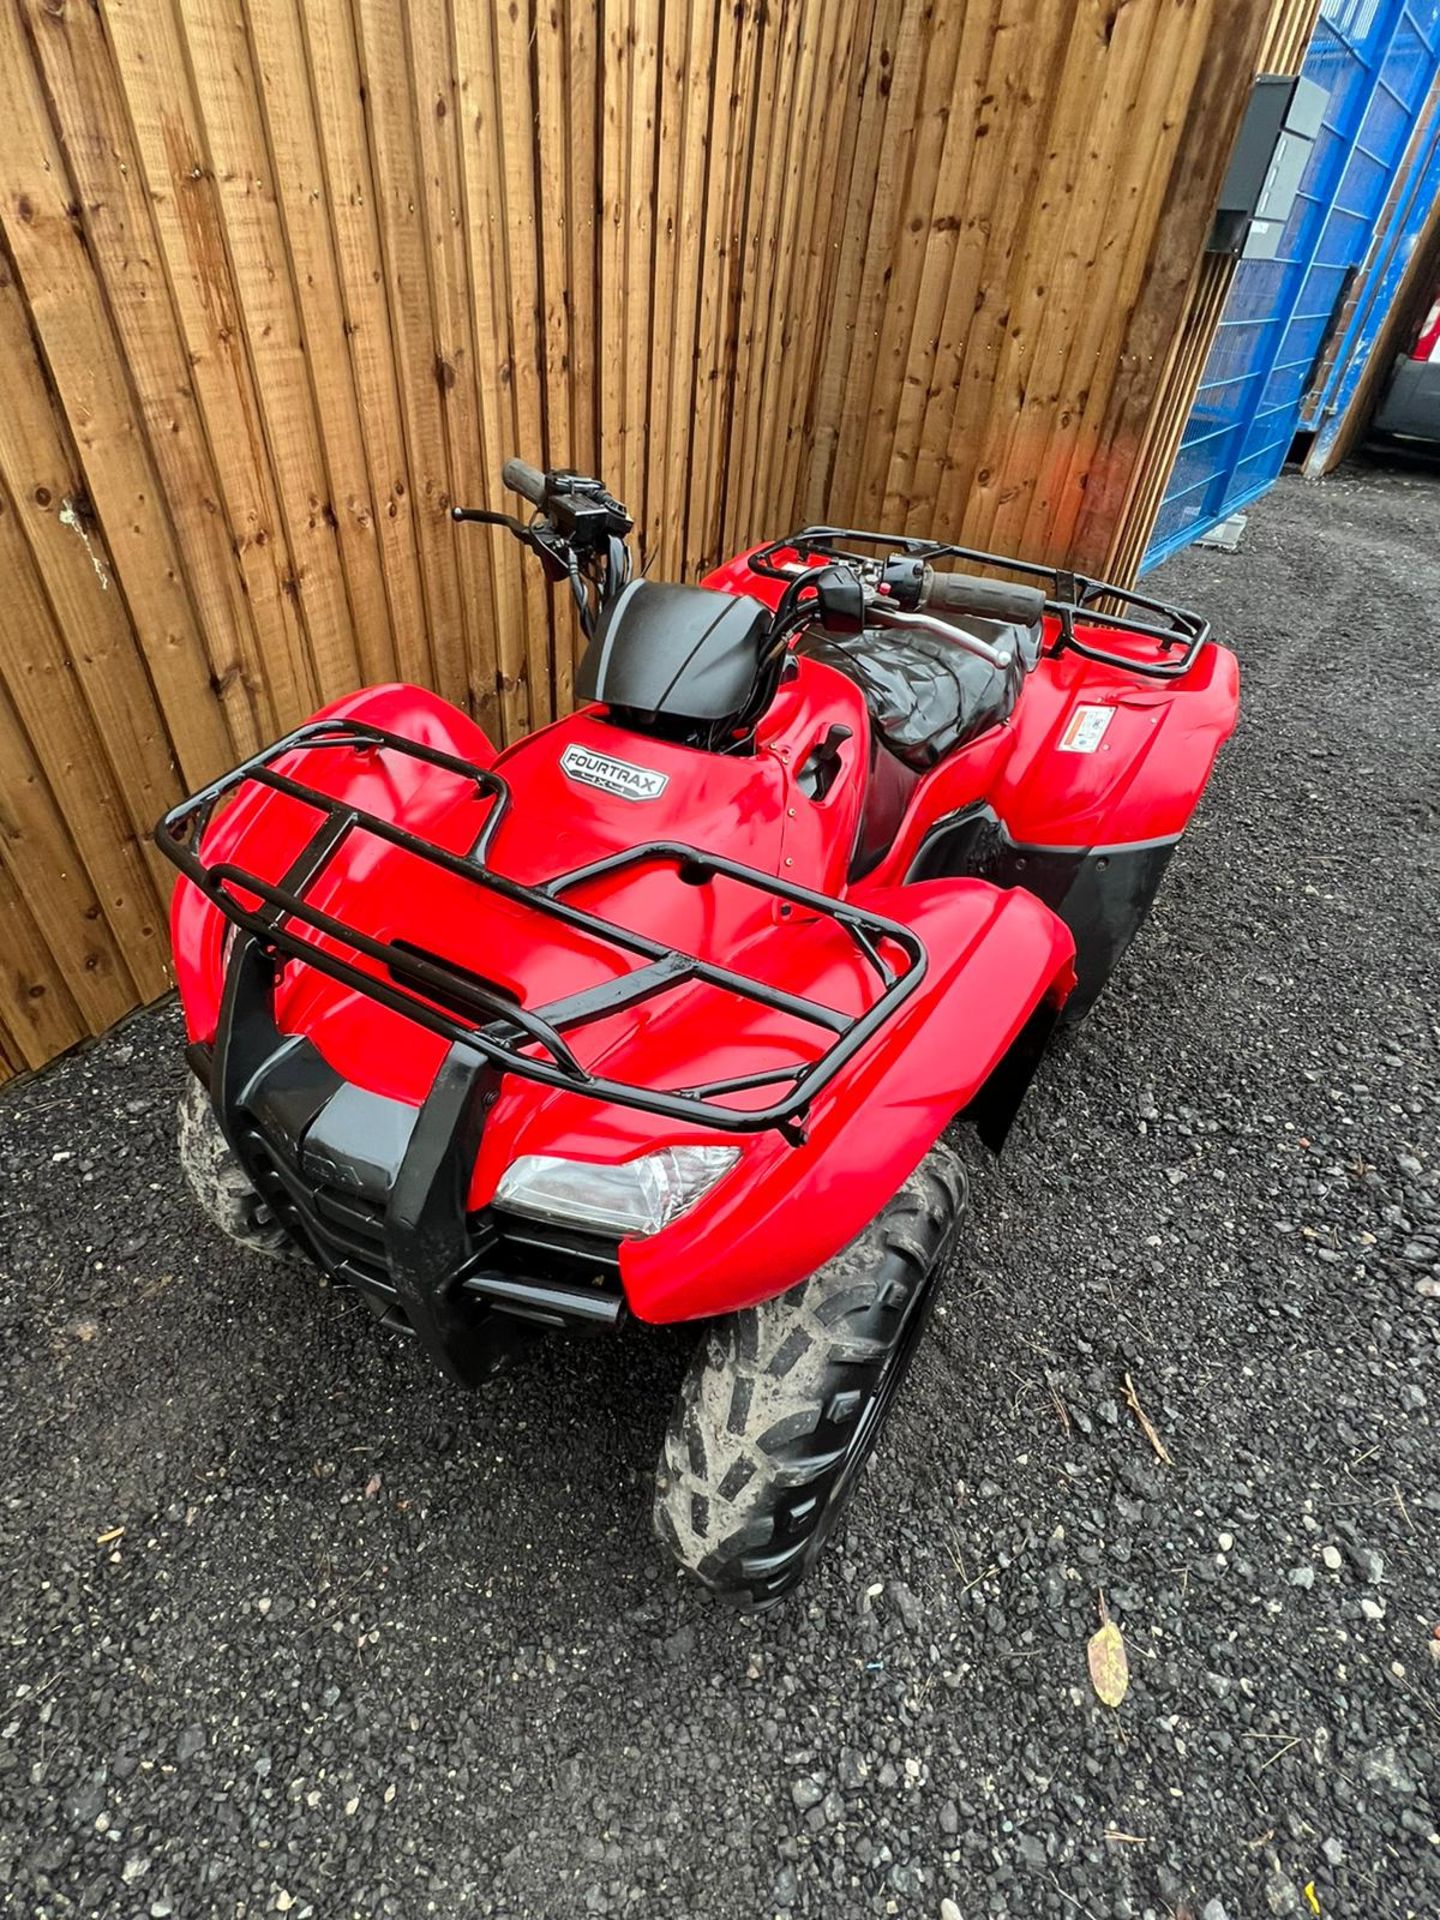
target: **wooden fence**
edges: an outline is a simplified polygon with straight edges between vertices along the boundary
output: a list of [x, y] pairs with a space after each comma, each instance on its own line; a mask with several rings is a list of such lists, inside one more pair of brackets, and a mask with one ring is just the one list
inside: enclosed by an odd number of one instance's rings
[[1139, 552], [1163, 413], [1189, 401], [1176, 344], [1204, 326], [1200, 247], [1251, 74], [1313, 0], [355, 0], [0, 0], [0, 1076], [38, 1064], [166, 988], [166, 878], [145, 837], [167, 802], [350, 687], [399, 675], [435, 686], [508, 740], [570, 704], [574, 624], [502, 537], [449, 525], [450, 502], [496, 502], [499, 465], [510, 451], [601, 472], [636, 510], [651, 569], [692, 576], [727, 549], [814, 516], [905, 526], [1096, 568]]

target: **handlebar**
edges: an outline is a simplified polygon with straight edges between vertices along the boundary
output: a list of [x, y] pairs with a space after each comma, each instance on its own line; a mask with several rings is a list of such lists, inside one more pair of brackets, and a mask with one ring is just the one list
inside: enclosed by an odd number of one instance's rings
[[568, 469], [542, 470], [515, 456], [506, 460], [501, 471], [504, 485], [527, 500], [538, 512], [527, 520], [500, 511], [451, 505], [450, 519], [502, 528], [538, 555], [550, 581], [568, 586], [574, 598], [584, 633], [591, 636], [599, 613], [617, 598], [631, 578], [631, 558], [625, 543], [634, 525], [630, 514], [598, 481]]
[[919, 604], [933, 610], [967, 614], [1030, 627], [1044, 616], [1046, 601], [1041, 589], [961, 573], [939, 574], [927, 568]]
[[502, 480], [505, 487], [519, 494], [538, 508], [543, 507], [547, 496], [546, 474], [515, 456], [506, 460], [502, 469]]
[[[533, 505], [541, 516], [527, 524], [503, 513], [452, 507], [452, 518], [504, 526], [538, 553], [552, 581], [570, 582], [587, 635], [593, 632], [596, 615], [616, 598], [630, 578], [630, 559], [624, 543], [633, 522], [624, 508], [596, 481], [562, 469], [549, 474], [519, 457], [510, 457], [502, 468], [503, 485]], [[915, 555], [896, 561], [877, 582], [853, 565], [829, 565], [831, 607], [813, 567], [797, 569], [791, 592], [807, 579], [814, 583], [822, 608], [847, 631], [859, 631], [866, 623], [929, 632], [970, 652], [998, 671], [1008, 671], [1014, 657], [1008, 649], [946, 625], [934, 615], [948, 612], [1028, 627], [1041, 620], [1047, 604], [1044, 593], [1036, 588], [963, 573], [937, 573], [921, 556]], [[782, 641], [817, 609], [813, 602], [780, 607], [774, 639]]]

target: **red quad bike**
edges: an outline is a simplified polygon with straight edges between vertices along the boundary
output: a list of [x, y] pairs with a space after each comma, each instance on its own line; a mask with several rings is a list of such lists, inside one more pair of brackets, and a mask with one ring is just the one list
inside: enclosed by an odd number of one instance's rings
[[[1144, 918], [1237, 711], [1237, 666], [1199, 617], [1081, 577], [919, 539], [816, 526], [733, 559], [697, 587], [631, 578], [626, 511], [594, 480], [508, 462], [504, 480], [536, 508], [531, 520], [456, 508], [454, 518], [505, 525], [573, 592], [587, 639], [578, 711], [499, 751], [469, 717], [420, 688], [392, 684], [348, 696], [168, 813], [158, 843], [180, 870], [171, 930], [196, 1082], [181, 1111], [182, 1158], [215, 1223], [250, 1248], [301, 1251], [468, 1386], [541, 1331], [695, 1322], [701, 1339], [666, 1433], [655, 1483], [654, 1522], [672, 1556], [710, 1589], [750, 1609], [774, 1605], [803, 1578], [856, 1483], [920, 1338], [967, 1196], [961, 1164], [940, 1136], [961, 1115], [998, 1149], [1049, 1036], [1088, 1008]], [[947, 570], [957, 561], [1004, 567], [1040, 587]]]

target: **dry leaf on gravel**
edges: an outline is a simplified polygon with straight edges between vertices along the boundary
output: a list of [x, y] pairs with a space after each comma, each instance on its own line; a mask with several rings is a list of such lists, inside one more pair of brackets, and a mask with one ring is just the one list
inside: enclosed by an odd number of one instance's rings
[[1090, 1677], [1095, 1693], [1102, 1703], [1111, 1708], [1118, 1708], [1127, 1690], [1129, 1682], [1128, 1660], [1123, 1637], [1119, 1629], [1109, 1617], [1102, 1598], [1100, 1603], [1101, 1625], [1088, 1643], [1087, 1654]]

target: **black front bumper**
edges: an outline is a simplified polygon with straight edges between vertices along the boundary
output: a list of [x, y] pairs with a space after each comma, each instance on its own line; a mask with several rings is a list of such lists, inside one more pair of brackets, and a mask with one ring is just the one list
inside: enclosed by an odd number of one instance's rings
[[469, 1212], [468, 1193], [485, 1118], [498, 1093], [499, 1073], [474, 1050], [453, 1044], [423, 1105], [416, 1109], [343, 1080], [306, 1038], [281, 1033], [273, 1011], [278, 962], [255, 937], [241, 932], [233, 942], [214, 1049], [191, 1048], [192, 1063], [207, 1082], [221, 1127], [252, 1183], [297, 1243], [329, 1277], [357, 1288], [385, 1324], [414, 1334], [453, 1380], [470, 1386], [540, 1330], [614, 1330], [626, 1315], [615, 1243], [488, 1211]]

